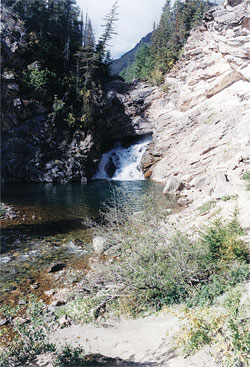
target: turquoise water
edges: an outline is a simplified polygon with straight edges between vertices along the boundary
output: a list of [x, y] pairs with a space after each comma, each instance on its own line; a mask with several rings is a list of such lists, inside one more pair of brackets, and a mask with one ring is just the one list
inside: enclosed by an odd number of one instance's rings
[[75, 217], [81, 218], [87, 216], [97, 216], [104, 203], [108, 203], [113, 197], [115, 191], [118, 200], [124, 197], [124, 192], [130, 196], [135, 198], [139, 198], [146, 194], [153, 192], [157, 195], [161, 196], [163, 200], [167, 200], [166, 196], [162, 194], [163, 186], [159, 184], [147, 180], [135, 181], [111, 181], [100, 180], [94, 181], [87, 184], [72, 183], [63, 185], [47, 184], [10, 184], [2, 186], [2, 201], [12, 205], [33, 206], [39, 208], [49, 208], [59, 216], [70, 218]]
[[17, 286], [26, 278], [48, 266], [54, 261], [71, 262], [83, 258], [92, 250], [90, 245], [92, 238], [91, 230], [85, 226], [85, 218], [90, 217], [98, 218], [100, 209], [105, 210], [106, 205], [115, 201], [121, 204], [125, 201], [129, 203], [134, 210], [140, 209], [140, 201], [143, 197], [153, 193], [157, 202], [169, 207], [174, 205], [166, 196], [162, 194], [163, 186], [146, 180], [140, 181], [93, 181], [87, 184], [70, 183], [65, 185], [39, 184], [10, 184], [2, 186], [2, 201], [15, 207], [19, 213], [18, 217], [3, 226], [1, 236], [1, 254], [0, 267], [1, 273], [0, 290], [5, 291]]

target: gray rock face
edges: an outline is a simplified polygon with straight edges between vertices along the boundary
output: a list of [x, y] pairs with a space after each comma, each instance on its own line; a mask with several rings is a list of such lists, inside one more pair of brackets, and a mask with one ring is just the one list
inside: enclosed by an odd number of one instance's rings
[[[250, 0], [238, 1], [234, 0], [226, 3], [210, 10], [204, 17], [203, 25], [197, 29], [193, 31], [185, 47], [184, 55], [171, 73], [167, 75], [165, 83], [169, 90], [165, 93], [158, 89], [153, 91], [151, 95], [151, 103], [146, 113], [146, 117], [154, 123], [153, 142], [146, 168], [151, 171], [151, 179], [166, 183], [165, 192], [178, 193], [191, 200], [200, 197], [219, 199], [226, 195], [238, 194], [244, 187], [241, 178], [243, 171], [250, 171]], [[179, 183], [183, 184], [181, 191]]]
[[145, 111], [148, 106], [147, 101], [147, 97], [151, 95], [153, 89], [143, 84], [136, 83], [129, 85], [119, 80], [109, 82], [106, 86], [105, 113], [105, 133], [107, 134], [107, 138], [117, 140], [127, 136], [136, 136], [145, 135], [152, 132], [152, 122], [145, 116]]
[[14, 127], [10, 127], [2, 132], [2, 178], [3, 182], [18, 181], [23, 181], [27, 180], [35, 182], [56, 182], [79, 181], [83, 180], [87, 175], [87, 158], [89, 150], [93, 143], [90, 137], [87, 140], [83, 132], [76, 132], [72, 135], [69, 131], [61, 132], [53, 124], [53, 120], [46, 114], [41, 115], [36, 115]]
[[24, 24], [16, 14], [9, 9], [2, 5], [1, 10], [1, 22], [0, 26], [1, 34], [1, 42], [2, 46], [1, 55], [1, 68], [3, 69], [11, 64], [17, 65], [20, 61], [20, 55], [25, 52], [27, 44], [26, 41], [26, 34]]

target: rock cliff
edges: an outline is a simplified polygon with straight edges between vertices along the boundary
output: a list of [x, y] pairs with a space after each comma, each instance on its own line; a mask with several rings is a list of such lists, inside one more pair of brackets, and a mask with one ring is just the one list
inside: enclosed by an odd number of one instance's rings
[[165, 193], [179, 193], [186, 199], [182, 201], [188, 203], [198, 197], [218, 199], [226, 195], [233, 195], [237, 193], [239, 188], [245, 188], [241, 178], [243, 172], [250, 169], [250, 0], [236, 1], [231, 0], [213, 9], [205, 14], [202, 26], [193, 31], [185, 47], [184, 55], [172, 71], [165, 79], [164, 91], [156, 88], [146, 102], [151, 104], [147, 111], [147, 117], [154, 122], [153, 143], [144, 158], [144, 170], [153, 180], [166, 183]]
[[142, 160], [146, 177], [166, 184], [165, 193], [179, 193], [184, 197], [183, 203], [192, 202], [199, 192], [205, 198], [210, 197], [219, 198], [237, 193], [237, 188], [245, 186], [240, 178], [245, 170], [249, 170], [250, 160], [250, 21], [249, 0], [230, 0], [206, 13], [201, 27], [193, 31], [185, 47], [184, 55], [167, 77], [163, 88], [153, 88], [136, 82], [129, 86], [120, 80], [113, 80], [106, 84], [99, 110], [102, 121], [95, 131], [73, 131], [69, 129], [63, 130], [53, 123], [53, 117], [40, 101], [32, 99], [24, 100], [21, 95], [15, 73], [17, 66], [22, 60], [21, 54], [25, 52], [26, 42], [25, 30], [21, 20], [14, 14], [3, 8], [2, 23], [2, 89], [3, 93], [2, 112], [2, 177], [5, 182], [23, 180], [38, 182], [53, 182], [86, 181], [95, 173], [100, 155], [112, 142], [125, 136], [132, 137], [153, 132], [153, 142]]
[[43, 101], [34, 99], [33, 96], [23, 98], [17, 75], [29, 61], [33, 65], [34, 59], [21, 56], [28, 53], [27, 36], [24, 24], [17, 14], [3, 6], [1, 10], [2, 14], [1, 25], [2, 60], [1, 65], [2, 95], [2, 107], [1, 111], [2, 127], [2, 182], [28, 181], [37, 182], [56, 182], [63, 183], [71, 181], [86, 182], [95, 173], [102, 150], [112, 144], [113, 140], [128, 136], [133, 137], [151, 132], [150, 122], [144, 118], [144, 97], [150, 92], [149, 88], [144, 88], [140, 91], [133, 92], [133, 86], [130, 87], [120, 80], [113, 80], [106, 84], [102, 93], [102, 98], [98, 101], [97, 106], [100, 121], [94, 130], [84, 131], [67, 128], [64, 121], [55, 122], [55, 115], [43, 105]]

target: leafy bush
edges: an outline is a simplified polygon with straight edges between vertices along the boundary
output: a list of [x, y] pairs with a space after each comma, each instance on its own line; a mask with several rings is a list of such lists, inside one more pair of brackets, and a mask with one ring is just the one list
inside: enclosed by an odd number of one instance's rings
[[54, 113], [57, 114], [61, 112], [62, 111], [65, 104], [66, 103], [62, 100], [57, 98], [59, 97], [56, 95], [54, 95], [54, 100], [52, 108]]
[[182, 332], [177, 343], [183, 347], [185, 354], [189, 354], [195, 352], [207, 344], [213, 344], [216, 349], [214, 356], [215, 360], [221, 365], [227, 367], [249, 367], [250, 353], [250, 322], [247, 316], [247, 311], [249, 307], [249, 298], [247, 303], [242, 303], [242, 293], [239, 288], [235, 288], [228, 293], [224, 303], [224, 309], [218, 308], [206, 308], [185, 309], [181, 317], [186, 323], [183, 328]]
[[161, 88], [162, 92], [164, 93], [168, 93], [171, 87], [171, 84], [170, 83], [166, 83], [162, 85]]
[[65, 121], [69, 127], [75, 127], [76, 125], [76, 119], [73, 113], [70, 112], [65, 119]]
[[236, 200], [237, 199], [237, 195], [225, 195], [221, 197], [222, 202], [223, 201]]
[[248, 312], [250, 304], [249, 296], [247, 303], [242, 303], [242, 294], [241, 290], [236, 288], [230, 292], [225, 300], [224, 305], [228, 313], [227, 322], [226, 326], [230, 333], [224, 331], [219, 339], [217, 359], [221, 360], [226, 364], [224, 365], [233, 366], [231, 365], [237, 366], [248, 367], [250, 358], [250, 321], [248, 316]]
[[70, 347], [72, 346], [66, 344], [62, 349], [60, 352], [57, 352], [57, 356], [54, 361], [53, 364], [54, 367], [78, 367], [85, 366], [85, 354], [83, 349], [79, 347]]
[[7, 211], [5, 207], [1, 205], [0, 206], [0, 217], [4, 217]]
[[149, 80], [152, 85], [157, 85], [157, 86], [161, 85], [164, 81], [164, 76], [163, 72], [157, 69], [155, 71], [154, 69], [150, 75]]
[[65, 315], [69, 316], [75, 323], [83, 323], [81, 324], [87, 323], [94, 322], [96, 318], [96, 312], [94, 311], [98, 309], [98, 305], [102, 303], [103, 299], [102, 297], [78, 297], [73, 300], [69, 302], [64, 306], [58, 307], [55, 312], [56, 316], [59, 318]]
[[101, 285], [106, 284], [116, 284], [120, 287], [122, 296], [118, 302], [120, 307], [133, 315], [151, 308], [159, 309], [165, 304], [171, 304], [185, 302], [189, 305], [213, 303], [215, 297], [226, 291], [239, 280], [249, 278], [249, 268], [247, 264], [248, 250], [244, 242], [238, 238], [243, 232], [238, 222], [236, 214], [229, 223], [224, 224], [221, 220], [217, 220], [203, 231], [195, 242], [184, 234], [174, 231], [168, 224], [166, 212], [157, 206], [153, 198], [148, 197], [143, 210], [133, 215], [130, 210], [125, 208], [121, 210], [115, 205], [105, 213], [105, 226], [97, 228], [98, 234], [104, 236], [110, 245], [114, 260], [96, 268], [92, 279], [94, 283], [99, 281]]
[[244, 173], [242, 177], [242, 179], [248, 181], [246, 180], [250, 180], [250, 171], [249, 173], [248, 171]]
[[243, 241], [237, 238], [244, 233], [237, 219], [237, 213], [235, 213], [233, 219], [229, 223], [225, 224], [222, 223], [221, 219], [217, 219], [212, 226], [208, 227], [201, 237], [201, 243], [209, 249], [208, 258], [209, 262], [213, 261], [228, 262], [234, 259], [240, 259], [247, 262], [248, 250], [246, 246]]
[[21, 309], [19, 306], [15, 308], [11, 308], [7, 306], [3, 306], [1, 309], [1, 313], [8, 319], [16, 336], [15, 337], [11, 344], [7, 345], [5, 352], [0, 357], [1, 367], [10, 366], [16, 366], [21, 365], [28, 360], [32, 360], [37, 354], [48, 351], [54, 351], [55, 349], [54, 345], [49, 342], [48, 336], [49, 332], [53, 326], [52, 320], [45, 314], [43, 309], [44, 307], [43, 302], [36, 300], [32, 295], [29, 299], [28, 306], [26, 312], [26, 318], [27, 322], [21, 318], [15, 317], [20, 313]]
[[185, 302], [189, 307], [210, 305], [214, 303], [215, 298], [221, 295], [243, 281], [250, 278], [250, 268], [248, 264], [236, 261], [236, 262], [228, 264], [224, 269], [217, 273], [213, 274], [208, 278], [206, 283], [201, 283], [192, 289], [190, 289], [190, 292]]
[[50, 76], [55, 76], [55, 74], [50, 72], [46, 67], [45, 69], [41, 70], [34, 69], [32, 70], [23, 71], [23, 73], [22, 78], [26, 85], [31, 88], [40, 93], [44, 94], [47, 92], [47, 88]]
[[220, 314], [215, 310], [211, 310], [207, 308], [187, 309], [187, 308], [183, 311], [183, 315], [180, 319], [188, 321], [182, 329], [181, 335], [178, 341], [178, 344], [183, 346], [183, 350], [186, 355], [188, 355], [195, 352], [207, 344], [211, 344], [213, 337], [214, 330], [217, 331], [222, 327], [225, 316]]

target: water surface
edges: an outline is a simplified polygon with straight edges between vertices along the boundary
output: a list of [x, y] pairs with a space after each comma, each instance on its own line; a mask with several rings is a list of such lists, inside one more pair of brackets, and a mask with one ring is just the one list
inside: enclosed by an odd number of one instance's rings
[[113, 196], [115, 191], [118, 198], [122, 200], [124, 192], [136, 198], [142, 197], [144, 195], [153, 192], [157, 195], [161, 195], [163, 200], [167, 200], [165, 195], [161, 194], [163, 189], [162, 185], [148, 180], [128, 181], [116, 181], [96, 180], [87, 184], [69, 183], [64, 185], [60, 184], [21, 184], [17, 183], [13, 184], [2, 185], [2, 201], [12, 205], [20, 205], [36, 207], [42, 209], [51, 209], [48, 219], [53, 218], [55, 213], [57, 218], [81, 218], [87, 216], [97, 216], [104, 203], [108, 203]]
[[15, 207], [19, 212], [19, 216], [15, 219], [4, 224], [2, 230], [1, 255], [1, 271], [0, 290], [5, 290], [14, 287], [26, 277], [30, 277], [35, 272], [39, 271], [55, 261], [72, 262], [84, 258], [89, 250], [88, 244], [92, 241], [91, 230], [83, 224], [87, 217], [98, 217], [100, 209], [114, 200], [114, 196], [120, 204], [123, 200], [129, 201], [131, 206], [137, 211], [140, 206], [140, 199], [145, 195], [153, 194], [157, 202], [165, 203], [168, 207], [172, 205], [162, 193], [163, 186], [147, 180], [135, 181], [91, 181], [87, 184], [72, 183], [63, 185], [57, 184], [10, 184], [2, 186], [2, 201]]

